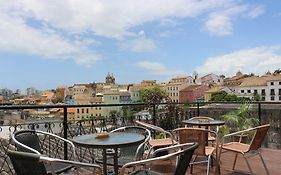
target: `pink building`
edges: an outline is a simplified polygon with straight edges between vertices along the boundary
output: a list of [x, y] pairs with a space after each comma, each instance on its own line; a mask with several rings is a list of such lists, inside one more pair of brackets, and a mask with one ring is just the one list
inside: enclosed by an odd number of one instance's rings
[[179, 102], [196, 102], [197, 99], [203, 97], [205, 92], [206, 91], [210, 88], [209, 87], [205, 85], [191, 85], [179, 91]]

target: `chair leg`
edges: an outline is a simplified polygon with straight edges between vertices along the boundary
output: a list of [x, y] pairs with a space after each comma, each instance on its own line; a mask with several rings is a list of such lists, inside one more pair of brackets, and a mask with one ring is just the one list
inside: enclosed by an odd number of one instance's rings
[[253, 172], [250, 165], [248, 160], [245, 156], [244, 153], [243, 156], [250, 171], [250, 174], [253, 174]]
[[236, 169], [235, 168], [236, 163], [237, 159], [238, 153], [236, 153], [234, 162], [232, 170]]
[[207, 175], [209, 175], [210, 166], [211, 156], [210, 154], [208, 157], [207, 170]]
[[198, 156], [199, 155], [195, 155], [195, 158], [191, 161], [190, 166], [190, 174], [194, 173], [193, 172], [193, 162], [195, 162], [195, 161]]
[[260, 152], [258, 153], [260, 157], [264, 167], [266, 171], [267, 175], [269, 175], [269, 172], [264, 160]]

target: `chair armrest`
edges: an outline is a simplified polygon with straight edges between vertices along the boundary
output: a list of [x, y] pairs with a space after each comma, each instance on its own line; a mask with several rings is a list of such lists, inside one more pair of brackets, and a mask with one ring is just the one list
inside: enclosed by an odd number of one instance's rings
[[145, 123], [140, 121], [136, 121], [134, 122], [141, 126], [145, 127], [152, 130], [165, 133], [167, 136], [168, 134], [170, 138], [173, 138], [173, 134], [172, 136], [171, 132], [167, 131], [160, 127], [147, 123]]
[[173, 150], [181, 148], [181, 149], [188, 146], [189, 147], [195, 144], [193, 143], [183, 143], [185, 144], [181, 144], [173, 145], [168, 147], [160, 148], [156, 150], [152, 153], [153, 157], [157, 155], [157, 154], [161, 152]]
[[59, 163], [71, 165], [75, 167], [83, 167], [81, 166], [88, 167], [96, 168], [101, 172], [102, 172], [102, 168], [101, 166], [97, 164], [93, 164], [81, 162], [74, 161], [68, 160], [64, 160], [60, 159], [52, 158], [45, 156], [40, 156], [40, 160], [39, 161], [46, 163]]
[[187, 143], [183, 144], [175, 145], [168, 147], [160, 148], [156, 150], [153, 154], [155, 156], [157, 153], [165, 151], [178, 149], [178, 151], [165, 155], [159, 157], [155, 157], [147, 159], [131, 162], [125, 164], [121, 169], [120, 174], [123, 175], [124, 175], [125, 171], [126, 168], [139, 165], [144, 165], [155, 161], [164, 160], [177, 155], [183, 151], [183, 150], [179, 148], [182, 148], [196, 146], [198, 146], [198, 143]]
[[225, 139], [229, 137], [236, 136], [240, 136], [239, 139], [238, 143], [239, 142], [243, 141], [242, 140], [242, 136], [243, 137], [245, 133], [256, 130], [256, 126], [255, 128], [251, 128], [244, 130], [228, 134], [224, 135], [221, 139], [221, 141], [220, 139], [221, 143], [220, 146], [222, 147], [225, 142]]

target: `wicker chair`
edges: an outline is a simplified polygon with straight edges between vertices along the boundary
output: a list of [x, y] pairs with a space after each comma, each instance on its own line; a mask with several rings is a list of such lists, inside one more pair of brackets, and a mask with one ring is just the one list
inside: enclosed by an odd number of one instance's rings
[[[260, 126], [241, 131], [233, 133], [226, 135], [222, 138], [222, 141], [220, 147], [221, 148], [220, 155], [220, 157], [222, 152], [223, 154], [223, 150], [228, 151], [234, 152], [235, 153], [235, 157], [233, 167], [232, 169], [234, 170], [238, 154], [242, 154], [245, 160], [251, 174], [253, 174], [253, 171], [249, 163], [248, 158], [258, 155], [259, 155], [260, 158], [267, 174], [269, 175], [269, 172], [267, 167], [261, 154], [261, 150], [260, 149], [263, 141], [271, 125], [268, 124]], [[250, 132], [255, 132], [254, 136], [251, 141], [250, 144], [241, 143], [243, 135], [244, 135]], [[239, 135], [240, 137], [239, 141], [233, 142], [226, 142], [227, 138], [228, 138]]]
[[[194, 159], [194, 160], [191, 161], [191, 172], [192, 174], [193, 166], [193, 165], [207, 162], [207, 175], [209, 174], [210, 169], [210, 165], [212, 158], [213, 155], [217, 149], [215, 148], [217, 147], [210, 146], [209, 147], [207, 143], [208, 141], [208, 133], [211, 133], [215, 135], [217, 134], [213, 131], [201, 128], [178, 128], [174, 130], [173, 131], [174, 136], [178, 139], [178, 141], [180, 144], [192, 142], [198, 142], [199, 145], [197, 149], [195, 150], [194, 155], [196, 155]], [[196, 160], [198, 156], [202, 156], [207, 157], [207, 160], [206, 161], [202, 161], [196, 162]], [[216, 162], [217, 167], [218, 169], [218, 162]], [[216, 159], [214, 160], [217, 160], [217, 156]], [[218, 155], [217, 152], [216, 155]]]
[[135, 121], [135, 123], [146, 128], [147, 128], [153, 132], [163, 133], [164, 138], [158, 139], [151, 139], [148, 141], [149, 149], [147, 155], [148, 157], [152, 151], [157, 149], [169, 146], [176, 144], [176, 141], [174, 141], [172, 133], [167, 131], [160, 127], [147, 123], [139, 121]]
[[[211, 121], [214, 120], [213, 118], [204, 116], [196, 116], [198, 117], [193, 117], [188, 120], [198, 120], [198, 119]], [[212, 143], [214, 146], [215, 141], [216, 143], [216, 138], [212, 133], [208, 133], [208, 141]], [[210, 126], [204, 129], [212, 130], [212, 129]], [[213, 128], [213, 130], [217, 131], [216, 132], [218, 131], [218, 127], [214, 128], [216, 129]], [[194, 126], [193, 127], [197, 128], [200, 126]]]
[[[70, 156], [72, 156], [74, 161], [75, 159], [76, 161], [76, 152], [74, 144], [70, 141], [59, 136], [54, 134], [38, 130], [21, 130], [14, 132], [11, 136], [12, 141], [15, 145], [18, 151], [25, 152], [34, 153], [40, 155], [46, 154], [46, 152], [53, 154], [47, 156], [52, 157], [56, 155], [54, 154], [59, 154], [58, 147], [58, 143], [52, 143], [56, 140], [61, 141], [60, 145], [63, 145], [63, 143], [68, 143], [66, 144], [71, 145], [72, 153]], [[71, 164], [57, 164], [55, 167], [54, 163], [51, 168], [47, 163], [45, 166], [48, 173], [52, 172], [50, 171], [54, 171], [57, 173], [65, 172], [73, 167]], [[49, 144], [47, 148], [46, 145], [42, 145], [40, 141], [39, 135], [43, 137], [47, 143], [49, 140]], [[43, 147], [44, 147], [44, 149], [48, 148], [48, 151], [43, 152]], [[55, 140], [50, 140], [53, 139]]]
[[[149, 130], [145, 128], [137, 126], [127, 126], [119, 128], [118, 128], [110, 132], [130, 132], [143, 134], [145, 137], [145, 138], [144, 142], [138, 145], [129, 146], [127, 147], [123, 147], [118, 149], [118, 166], [121, 167], [125, 164], [129, 162], [130, 162], [143, 159], [144, 155], [144, 150], [145, 152], [146, 145], [151, 136], [151, 134]], [[113, 155], [112, 154], [114, 150], [111, 150], [107, 152], [107, 164], [110, 165], [114, 165]], [[95, 160], [100, 163], [101, 162], [103, 162], [99, 159]]]
[[[59, 164], [70, 165], [76, 169], [72, 169], [73, 171], [67, 171], [72, 174], [74, 170], [78, 175], [79, 173], [83, 173], [84, 175], [89, 174], [101, 174], [102, 170], [102, 169], [99, 165], [95, 164], [91, 164], [73, 161], [58, 159], [51, 158], [46, 156], [34, 153], [21, 152], [8, 150], [7, 154], [9, 157], [11, 161], [15, 171], [17, 175], [45, 175], [49, 174], [45, 167], [46, 164], [48, 164], [52, 167], [53, 164]], [[52, 170], [51, 174], [57, 174], [57, 172], [53, 171]], [[90, 170], [88, 169], [81, 169], [81, 167], [87, 168], [91, 168]], [[67, 174], [64, 171], [63, 174]]]
[[[122, 167], [120, 175], [124, 175], [125, 174], [125, 170], [130, 167], [139, 168], [145, 167], [147, 168], [148, 165], [153, 165], [153, 162], [157, 162], [165, 160], [170, 160], [176, 159], [176, 166], [173, 174], [176, 175], [185, 175], [186, 171], [188, 167], [194, 151], [198, 146], [198, 143], [187, 143], [183, 144], [180, 144], [162, 148], [157, 149], [153, 154], [153, 158], [132, 162], [126, 164]], [[139, 169], [131, 173], [128, 174], [131, 175], [161, 175], [161, 173], [153, 171], [149, 169]], [[155, 157], [161, 153], [162, 152], [168, 152], [170, 153], [159, 157]]]

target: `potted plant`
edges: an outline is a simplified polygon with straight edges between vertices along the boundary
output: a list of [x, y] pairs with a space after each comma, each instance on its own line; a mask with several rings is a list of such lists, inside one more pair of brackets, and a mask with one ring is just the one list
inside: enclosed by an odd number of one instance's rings
[[[219, 134], [224, 135], [235, 132], [243, 130], [257, 126], [259, 122], [258, 118], [251, 117], [248, 113], [252, 110], [250, 104], [248, 103], [244, 103], [239, 109], [234, 111], [228, 112], [228, 113], [221, 116], [220, 115], [220, 119], [225, 121], [225, 125], [219, 128]], [[236, 137], [241, 138], [241, 134]], [[246, 137], [245, 135], [243, 139], [246, 139], [247, 135]]]

